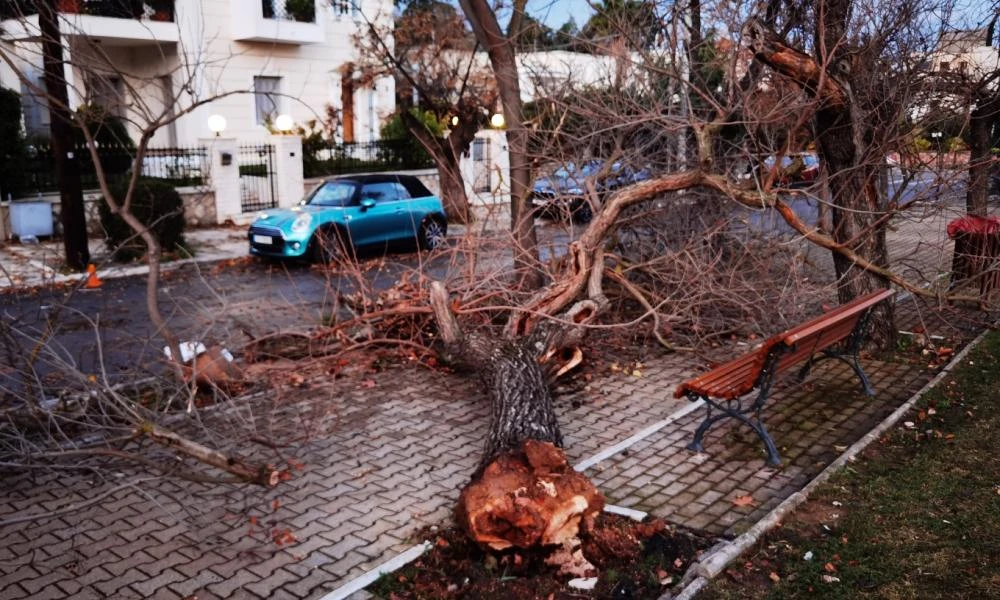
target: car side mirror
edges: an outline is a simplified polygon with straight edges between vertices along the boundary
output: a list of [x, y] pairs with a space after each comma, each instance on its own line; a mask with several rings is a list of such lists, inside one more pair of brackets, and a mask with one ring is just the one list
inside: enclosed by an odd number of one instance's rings
[[370, 198], [365, 198], [361, 200], [360, 206], [363, 212], [373, 207], [376, 205], [376, 201]]

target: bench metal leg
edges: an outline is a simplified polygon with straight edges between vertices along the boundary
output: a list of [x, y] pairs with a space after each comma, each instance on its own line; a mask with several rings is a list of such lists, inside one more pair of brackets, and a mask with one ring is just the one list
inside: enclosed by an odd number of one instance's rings
[[810, 357], [803, 366], [798, 373], [798, 378], [801, 383], [808, 375], [813, 365], [826, 358], [832, 358], [840, 360], [850, 366], [859, 379], [861, 384], [863, 393], [869, 396], [874, 396], [875, 392], [866, 374], [860, 364], [860, 359], [856, 353], [850, 353], [846, 354], [829, 350], [823, 350], [821, 355]]
[[[703, 452], [702, 440], [705, 434], [716, 422], [726, 418], [734, 418], [742, 422], [754, 430], [763, 442], [767, 456], [766, 463], [771, 466], [781, 466], [781, 459], [773, 440], [764, 425], [759, 415], [759, 407], [755, 404], [748, 409], [756, 415], [752, 417], [747, 415], [745, 411], [724, 406], [707, 397], [699, 397], [706, 402], [707, 413], [705, 418], [696, 430], [692, 442], [687, 445], [687, 449], [696, 452]], [[713, 408], [720, 412], [713, 414]]]

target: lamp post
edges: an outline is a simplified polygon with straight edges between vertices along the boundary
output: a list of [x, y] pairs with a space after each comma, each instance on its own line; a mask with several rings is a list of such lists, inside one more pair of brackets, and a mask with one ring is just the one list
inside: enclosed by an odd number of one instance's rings
[[294, 120], [289, 114], [282, 114], [277, 116], [274, 122], [275, 128], [284, 135], [288, 135], [292, 130], [294, 126]]
[[213, 114], [208, 119], [208, 127], [215, 135], [215, 137], [220, 137], [221, 133], [226, 130], [227, 124], [226, 118], [218, 114]]
[[942, 166], [943, 162], [942, 149], [942, 144], [941, 140], [943, 133], [939, 131], [935, 131], [930, 134], [933, 141], [937, 156], [938, 170], [940, 170]]

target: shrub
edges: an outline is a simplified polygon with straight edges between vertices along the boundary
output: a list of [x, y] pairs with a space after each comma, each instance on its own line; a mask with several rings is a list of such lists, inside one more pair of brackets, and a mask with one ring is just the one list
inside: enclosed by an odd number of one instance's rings
[[953, 152], [958, 152], [968, 150], [968, 146], [962, 138], [957, 136], [948, 139], [946, 143], [948, 151]]
[[286, 13], [295, 20], [301, 22], [315, 22], [315, 5], [314, 0], [286, 0], [285, 7]]
[[4, 200], [9, 196], [18, 197], [24, 192], [26, 181], [25, 173], [26, 165], [27, 146], [21, 124], [21, 113], [20, 96], [15, 91], [0, 87], [0, 194]]
[[[150, 227], [165, 252], [171, 252], [183, 245], [183, 232], [185, 223], [182, 199], [172, 185], [161, 180], [144, 177], [137, 182], [131, 206], [131, 211], [139, 221]], [[102, 198], [99, 205], [100, 219], [105, 232], [107, 245], [118, 260], [129, 261], [142, 257], [146, 252], [146, 247], [143, 241], [120, 216], [112, 213], [106, 201]], [[127, 182], [122, 182], [111, 186], [111, 193], [117, 201], [124, 199], [127, 189]]]
[[[101, 152], [101, 165], [105, 175], [111, 177], [122, 176], [131, 169], [135, 152], [135, 145], [129, 135], [125, 122], [119, 117], [96, 105], [84, 105], [76, 110], [77, 123], [90, 131]], [[86, 144], [86, 137], [78, 126], [74, 130], [74, 143], [77, 150], [78, 163], [82, 174], [97, 173]]]
[[917, 152], [925, 152], [929, 151], [932, 147], [931, 141], [923, 137], [917, 137], [913, 139], [913, 149]]
[[[396, 147], [388, 148], [380, 159], [387, 162], [397, 161], [402, 157], [405, 162], [412, 164], [434, 164], [431, 156], [415, 137], [411, 134], [399, 113], [395, 113], [381, 128], [381, 139], [386, 140], [400, 140]], [[444, 135], [445, 126], [440, 122], [432, 112], [411, 108], [410, 113], [423, 123], [434, 137], [440, 137]]]

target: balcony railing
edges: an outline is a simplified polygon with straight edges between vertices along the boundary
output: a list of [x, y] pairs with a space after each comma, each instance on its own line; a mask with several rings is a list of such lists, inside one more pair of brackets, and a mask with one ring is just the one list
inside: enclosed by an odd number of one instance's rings
[[262, 4], [262, 14], [265, 19], [286, 20], [307, 23], [316, 23], [315, 0], [261, 0]]
[[[60, 13], [86, 15], [126, 19], [173, 22], [175, 17], [174, 0], [57, 0], [56, 4]], [[17, 19], [37, 14], [36, 0], [0, 0], [0, 20]]]

